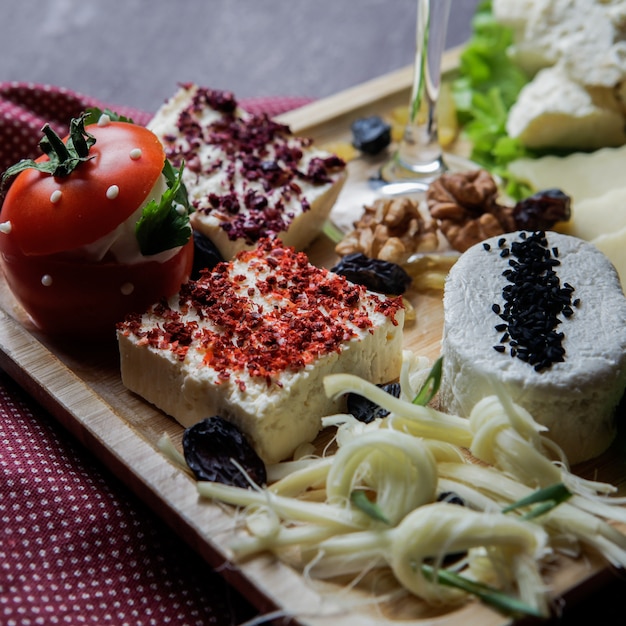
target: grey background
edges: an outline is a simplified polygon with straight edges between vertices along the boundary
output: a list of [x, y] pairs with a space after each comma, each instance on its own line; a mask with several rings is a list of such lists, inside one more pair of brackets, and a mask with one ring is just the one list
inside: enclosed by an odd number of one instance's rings
[[[412, 63], [414, 55], [416, 0], [169, 0], [3, 0], [0, 27], [0, 80], [36, 82], [65, 87], [108, 103], [154, 111], [174, 91], [179, 81], [190, 81], [214, 88], [232, 90], [239, 99], [258, 96], [299, 96], [320, 98]], [[447, 46], [461, 44], [470, 34], [470, 19], [479, 0], [452, 0]]]

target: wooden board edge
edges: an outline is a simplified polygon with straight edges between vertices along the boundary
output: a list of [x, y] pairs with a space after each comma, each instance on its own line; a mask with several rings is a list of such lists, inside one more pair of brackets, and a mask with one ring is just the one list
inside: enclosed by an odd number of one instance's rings
[[[83, 446], [92, 454], [212, 567], [261, 611], [265, 612], [275, 610], [277, 606], [259, 585], [260, 577], [255, 580], [231, 563], [229, 556], [218, 543], [207, 543], [207, 535], [199, 518], [208, 516], [193, 512], [198, 500], [197, 491], [193, 481], [161, 455], [112, 409], [106, 402], [24, 327], [4, 311], [0, 309], [0, 367], [42, 407], [46, 410]], [[138, 456], [149, 460], [137, 467]], [[111, 441], [113, 432], [115, 441]]]
[[[288, 125], [295, 134], [307, 135], [314, 134], [315, 129], [345, 115], [352, 115], [359, 111], [372, 106], [379, 106], [381, 101], [394, 97], [409, 91], [412, 85], [414, 72], [413, 65], [410, 65], [347, 89], [336, 94], [293, 110], [277, 117], [277, 121]], [[458, 46], [445, 52], [442, 62], [442, 74], [446, 74], [455, 70], [458, 66], [463, 46]]]

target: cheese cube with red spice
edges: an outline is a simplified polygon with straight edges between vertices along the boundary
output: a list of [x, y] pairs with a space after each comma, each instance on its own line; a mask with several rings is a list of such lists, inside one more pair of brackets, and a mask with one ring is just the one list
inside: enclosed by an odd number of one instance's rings
[[193, 227], [211, 240], [225, 259], [229, 260], [240, 250], [253, 247], [261, 238], [277, 236], [298, 250], [304, 250], [320, 232], [345, 180], [346, 172], [345, 163], [335, 155], [315, 147], [310, 139], [293, 136], [288, 127], [262, 114], [252, 114], [241, 109], [232, 93], [185, 84], [159, 110], [149, 124], [150, 129], [162, 140], [168, 158], [176, 167], [185, 162], [183, 177], [194, 212], [191, 218]]
[[266, 464], [289, 458], [299, 445], [314, 440], [321, 428], [321, 418], [341, 410], [341, 402], [326, 397], [322, 381], [327, 374], [350, 372], [378, 384], [398, 378], [401, 364], [404, 311], [401, 299], [375, 294], [327, 270], [311, 265], [306, 255], [282, 244], [279, 239], [263, 239], [256, 248], [240, 252], [232, 262], [220, 264], [197, 280], [185, 284], [178, 295], [153, 306], [143, 314], [132, 315], [117, 326], [123, 385], [179, 421], [185, 428], [211, 415], [220, 415], [232, 421], [243, 431]]

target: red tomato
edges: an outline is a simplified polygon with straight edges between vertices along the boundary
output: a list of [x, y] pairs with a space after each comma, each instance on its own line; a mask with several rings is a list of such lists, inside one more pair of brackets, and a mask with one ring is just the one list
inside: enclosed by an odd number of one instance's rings
[[10, 242], [9, 238], [0, 236], [0, 248], [6, 280], [12, 292], [40, 330], [49, 334], [85, 338], [98, 340], [115, 337], [115, 326], [128, 312], [142, 312], [151, 304], [163, 297], [175, 294], [190, 275], [193, 259], [193, 238], [171, 259], [164, 263], [152, 261], [130, 265], [109, 262], [93, 263], [78, 263], [60, 259], [55, 255], [26, 255]]
[[[26, 170], [18, 175], [10, 186], [3, 204], [0, 220], [12, 222], [11, 237], [25, 254], [49, 254], [74, 249], [97, 240], [110, 232], [129, 217], [143, 202], [161, 174], [165, 158], [164, 149], [156, 136], [146, 128], [125, 122], [111, 122], [108, 126], [89, 125], [85, 129], [97, 139], [90, 151], [91, 160], [80, 164], [70, 175], [60, 178], [31, 169]], [[107, 198], [107, 190], [114, 185], [120, 190], [114, 199]], [[51, 202], [51, 195], [57, 190], [62, 191], [58, 202]], [[141, 157], [132, 159], [131, 152], [137, 148], [141, 149]], [[36, 162], [47, 160], [48, 156], [41, 156]]]
[[[28, 168], [16, 176], [7, 193], [0, 215], [0, 221], [8, 227], [0, 235], [0, 257], [9, 288], [37, 326], [46, 333], [99, 338], [103, 335], [114, 337], [115, 324], [131, 311], [140, 312], [162, 297], [173, 295], [190, 276], [193, 257], [193, 238], [168, 262], [160, 263], [149, 259], [129, 266], [108, 260], [99, 262], [69, 260], [67, 253], [99, 240], [129, 218], [145, 200], [162, 173], [165, 160], [164, 150], [158, 138], [146, 128], [125, 122], [114, 121], [104, 125], [91, 124], [84, 129], [97, 140], [89, 149], [90, 160], [81, 163], [67, 176], [56, 176]], [[45, 154], [36, 161], [47, 161]]]

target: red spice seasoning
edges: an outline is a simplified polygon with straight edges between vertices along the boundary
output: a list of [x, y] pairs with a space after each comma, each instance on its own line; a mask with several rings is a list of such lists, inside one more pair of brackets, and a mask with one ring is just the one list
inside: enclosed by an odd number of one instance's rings
[[[357, 336], [358, 330], [372, 329], [373, 323], [364, 302], [372, 302], [374, 310], [388, 316], [396, 325], [395, 314], [403, 306], [401, 299], [376, 295], [327, 270], [311, 265], [305, 255], [285, 246], [277, 239], [264, 238], [254, 250], [244, 251], [237, 256], [235, 269], [232, 263], [221, 263], [197, 280], [186, 284], [181, 288], [176, 309], [161, 303], [152, 309], [161, 321], [148, 329], [143, 327], [140, 316], [130, 316], [118, 329], [123, 333], [140, 338], [140, 343], [164, 350], [171, 350], [183, 360], [189, 348], [197, 352], [205, 365], [214, 369], [223, 381], [235, 375], [237, 384], [241, 385], [241, 372], [264, 379], [271, 385], [282, 371], [297, 371], [311, 364], [324, 355], [341, 351], [346, 342]], [[244, 264], [255, 277], [253, 286], [239, 264]]]

